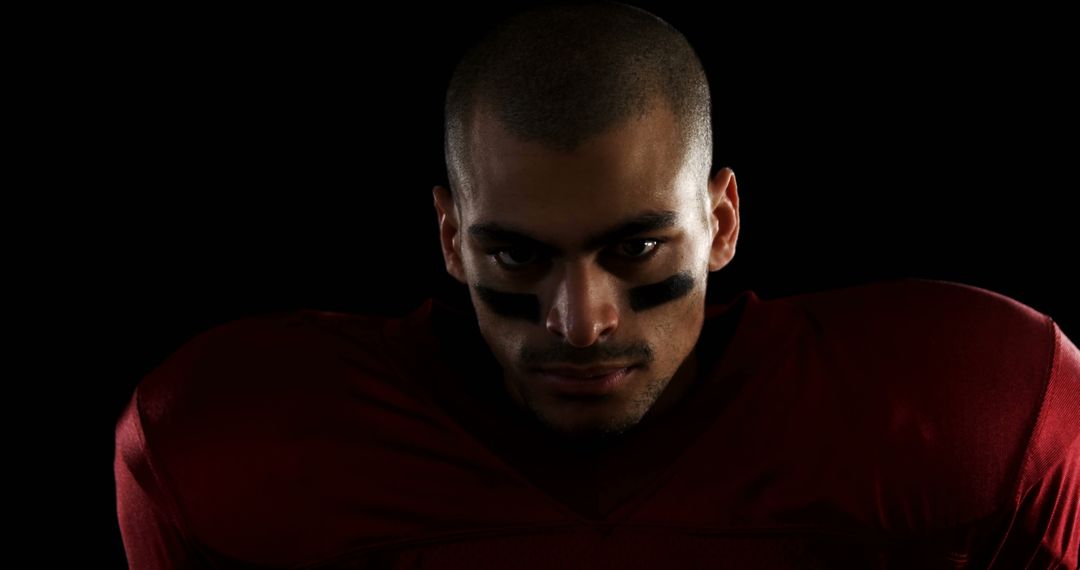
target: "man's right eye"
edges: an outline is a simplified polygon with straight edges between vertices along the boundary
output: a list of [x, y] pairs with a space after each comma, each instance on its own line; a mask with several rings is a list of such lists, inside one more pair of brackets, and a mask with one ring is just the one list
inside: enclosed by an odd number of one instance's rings
[[515, 246], [510, 248], [493, 249], [488, 252], [499, 265], [504, 268], [510, 270], [520, 269], [532, 263], [537, 256], [535, 250], [527, 247]]

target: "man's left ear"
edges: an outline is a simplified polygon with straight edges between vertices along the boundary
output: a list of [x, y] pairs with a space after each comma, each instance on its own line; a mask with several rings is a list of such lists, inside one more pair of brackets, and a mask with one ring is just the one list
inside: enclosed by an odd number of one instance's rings
[[709, 182], [709, 191], [711, 206], [711, 211], [709, 217], [712, 240], [709, 258], [709, 271], [717, 271], [726, 266], [734, 257], [739, 231], [739, 203], [736, 178], [732, 169], [727, 167], [719, 170]]

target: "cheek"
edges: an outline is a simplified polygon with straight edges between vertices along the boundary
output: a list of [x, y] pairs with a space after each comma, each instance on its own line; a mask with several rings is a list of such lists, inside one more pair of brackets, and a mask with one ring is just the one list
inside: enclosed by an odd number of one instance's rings
[[513, 369], [520, 365], [522, 349], [528, 337], [523, 334], [523, 326], [498, 315], [486, 314], [481, 314], [479, 321], [481, 332], [488, 349], [502, 368], [507, 369]]
[[649, 291], [637, 301], [655, 311], [651, 312], [646, 309], [637, 309], [643, 322], [650, 322], [654, 336], [652, 340], [658, 349], [683, 357], [683, 353], [688, 347], [693, 345], [704, 319], [704, 301], [705, 297], [704, 284], [700, 278], [694, 279], [691, 274], [681, 273], [657, 283], [657, 288]]

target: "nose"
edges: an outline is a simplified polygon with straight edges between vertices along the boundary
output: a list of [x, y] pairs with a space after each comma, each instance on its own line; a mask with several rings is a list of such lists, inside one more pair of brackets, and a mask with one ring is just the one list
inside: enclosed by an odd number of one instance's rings
[[569, 344], [580, 347], [591, 345], [600, 338], [609, 336], [618, 326], [618, 308], [609, 277], [600, 270], [590, 266], [587, 262], [566, 263], [562, 278], [558, 284], [553, 304], [547, 315], [546, 328], [551, 333], [564, 338]]

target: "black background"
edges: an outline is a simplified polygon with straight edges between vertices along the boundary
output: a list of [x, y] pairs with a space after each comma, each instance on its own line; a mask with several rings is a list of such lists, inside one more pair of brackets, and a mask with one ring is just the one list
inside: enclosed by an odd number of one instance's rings
[[[179, 8], [97, 15], [70, 56], [70, 145], [83, 153], [73, 177], [88, 183], [72, 202], [80, 236], [69, 244], [79, 262], [68, 269], [85, 283], [68, 327], [94, 344], [94, 383], [83, 383], [93, 424], [78, 455], [80, 493], [91, 502], [84, 528], [91, 558], [124, 567], [112, 480], [113, 427], [136, 382], [186, 339], [216, 324], [245, 315], [300, 307], [400, 315], [451, 283], [439, 254], [431, 188], [447, 182], [442, 152], [442, 102], [452, 66], [478, 32], [520, 3], [493, 9], [469, 4], [432, 8], [404, 4], [345, 12], [293, 7], [222, 11]], [[741, 229], [737, 256], [730, 266], [710, 276], [710, 298], [751, 287], [765, 298], [902, 276], [960, 281], [1007, 295], [1053, 317], [1072, 339], [1080, 338], [1075, 262], [1078, 239], [1075, 192], [1076, 123], [1060, 14], [922, 10], [875, 12], [690, 7], [690, 3], [638, 3], [681, 29], [701, 55], [713, 88], [716, 165], [733, 167], [740, 187]]]

